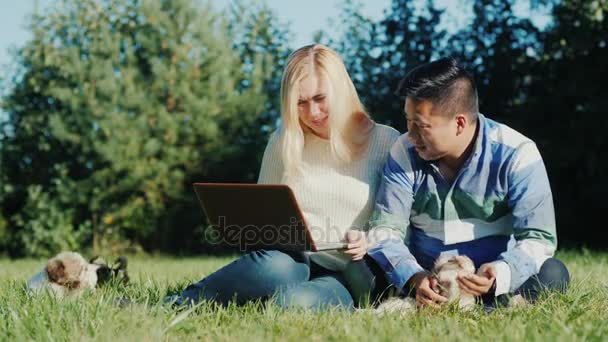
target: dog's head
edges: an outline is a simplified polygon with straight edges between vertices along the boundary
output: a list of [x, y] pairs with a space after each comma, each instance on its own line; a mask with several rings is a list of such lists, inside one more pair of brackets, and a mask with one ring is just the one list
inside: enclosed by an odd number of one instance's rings
[[93, 289], [110, 281], [117, 281], [124, 285], [128, 283], [129, 279], [126, 271], [127, 261], [125, 257], [119, 257], [113, 266], [109, 266], [104, 260], [98, 257], [93, 258], [91, 262], [87, 262], [80, 254], [73, 252], [62, 252], [48, 260], [46, 265], [43, 270], [39, 272], [27, 281], [27, 289], [32, 293], [38, 293], [44, 289], [50, 290], [52, 294], [60, 298], [67, 296], [78, 296], [87, 289]]
[[87, 262], [80, 254], [73, 252], [63, 252], [48, 260], [45, 270], [50, 283], [63, 288], [68, 291], [72, 291], [83, 290], [87, 288], [94, 288], [97, 283], [97, 270], [99, 266]]
[[432, 273], [437, 280], [437, 292], [441, 295], [447, 298], [449, 303], [450, 302], [460, 299], [465, 296], [461, 293], [457, 278], [459, 274], [475, 274], [475, 267], [473, 262], [469, 257], [462, 255], [458, 256], [445, 256], [439, 257], [435, 263]]

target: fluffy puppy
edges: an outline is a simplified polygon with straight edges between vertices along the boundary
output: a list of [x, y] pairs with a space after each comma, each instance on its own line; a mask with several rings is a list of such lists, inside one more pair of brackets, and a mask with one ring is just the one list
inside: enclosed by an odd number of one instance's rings
[[[475, 297], [461, 290], [456, 278], [460, 274], [475, 274], [475, 266], [471, 259], [466, 256], [442, 256], [437, 259], [431, 272], [433, 276], [437, 281], [437, 285], [434, 290], [449, 300], [444, 305], [458, 301], [459, 309], [466, 310], [470, 310], [475, 304]], [[392, 297], [381, 303], [374, 311], [376, 313], [405, 313], [414, 311], [416, 307], [415, 299], [408, 297]]]
[[475, 304], [475, 296], [461, 290], [456, 278], [459, 274], [464, 275], [475, 273], [475, 267], [473, 261], [467, 256], [462, 255], [460, 256], [442, 256], [437, 259], [432, 272], [437, 281], [437, 286], [434, 290], [444, 297], [448, 299], [448, 304], [457, 301], [459, 308], [465, 310], [472, 308]]
[[27, 283], [28, 290], [37, 293], [44, 289], [48, 289], [52, 294], [59, 298], [70, 296], [78, 296], [88, 289], [94, 289], [98, 282], [97, 271], [102, 265], [88, 263], [80, 254], [73, 252], [63, 252], [48, 260], [44, 269], [30, 279]]

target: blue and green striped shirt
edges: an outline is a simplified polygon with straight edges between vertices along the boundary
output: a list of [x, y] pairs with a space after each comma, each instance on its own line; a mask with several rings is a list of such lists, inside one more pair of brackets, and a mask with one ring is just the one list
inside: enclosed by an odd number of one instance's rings
[[[515, 290], [527, 279], [538, 272], [543, 262], [553, 254], [557, 245], [553, 201], [546, 170], [540, 154], [533, 141], [505, 125], [498, 123], [479, 114], [478, 129], [474, 149], [452, 183], [445, 181], [435, 163], [421, 159], [405, 133], [395, 142], [385, 165], [368, 234], [372, 246], [367, 253], [382, 266], [392, 284], [400, 288], [415, 273], [431, 267], [434, 260], [442, 253], [469, 255], [479, 265], [486, 262], [494, 262], [497, 272], [497, 295]], [[507, 246], [510, 237], [512, 242]]]

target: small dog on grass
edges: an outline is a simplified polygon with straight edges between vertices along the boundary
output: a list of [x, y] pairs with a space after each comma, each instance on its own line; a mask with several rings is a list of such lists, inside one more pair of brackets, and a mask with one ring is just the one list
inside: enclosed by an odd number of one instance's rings
[[127, 262], [125, 257], [119, 257], [116, 262], [114, 267], [109, 266], [101, 257], [94, 257], [89, 263], [79, 254], [75, 252], [62, 252], [48, 260], [44, 269], [32, 277], [27, 283], [27, 290], [33, 293], [38, 293], [43, 290], [47, 290], [57, 298], [70, 297], [75, 297], [79, 296], [87, 290], [93, 290], [98, 286], [116, 280], [124, 284], [129, 280], [126, 270]]
[[[442, 305], [458, 302], [458, 307], [462, 310], [471, 310], [475, 304], [475, 297], [472, 295], [461, 290], [457, 280], [458, 275], [475, 274], [475, 266], [471, 259], [466, 256], [440, 256], [436, 261], [431, 273], [437, 281], [437, 286], [434, 290], [449, 300]], [[374, 309], [374, 313], [405, 313], [414, 311], [416, 308], [416, 303], [414, 298], [406, 297], [392, 297], [381, 303], [378, 307]]]
[[461, 256], [447, 256], [439, 257], [435, 264], [432, 272], [437, 281], [437, 292], [442, 296], [448, 299], [447, 303], [451, 303], [457, 301], [460, 309], [465, 310], [471, 309], [475, 304], [475, 296], [461, 290], [457, 280], [458, 275], [474, 275], [476, 270], [473, 261], [468, 257], [463, 255]]

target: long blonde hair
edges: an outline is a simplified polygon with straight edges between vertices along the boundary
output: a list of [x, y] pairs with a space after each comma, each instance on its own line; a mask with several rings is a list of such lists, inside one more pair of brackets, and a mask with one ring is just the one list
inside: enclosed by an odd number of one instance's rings
[[324, 45], [316, 44], [302, 47], [290, 55], [282, 77], [281, 88], [281, 111], [282, 123], [279, 140], [282, 147], [282, 157], [287, 178], [301, 173], [302, 153], [304, 146], [304, 134], [308, 131], [307, 127], [300, 122], [298, 109], [299, 89], [300, 82], [314, 73], [319, 77], [324, 78], [328, 85], [327, 95], [329, 115], [329, 135], [332, 153], [339, 161], [349, 162], [359, 157], [367, 148], [370, 135], [374, 126], [374, 122], [366, 112], [359, 98], [356, 90], [342, 60], [336, 52]]

